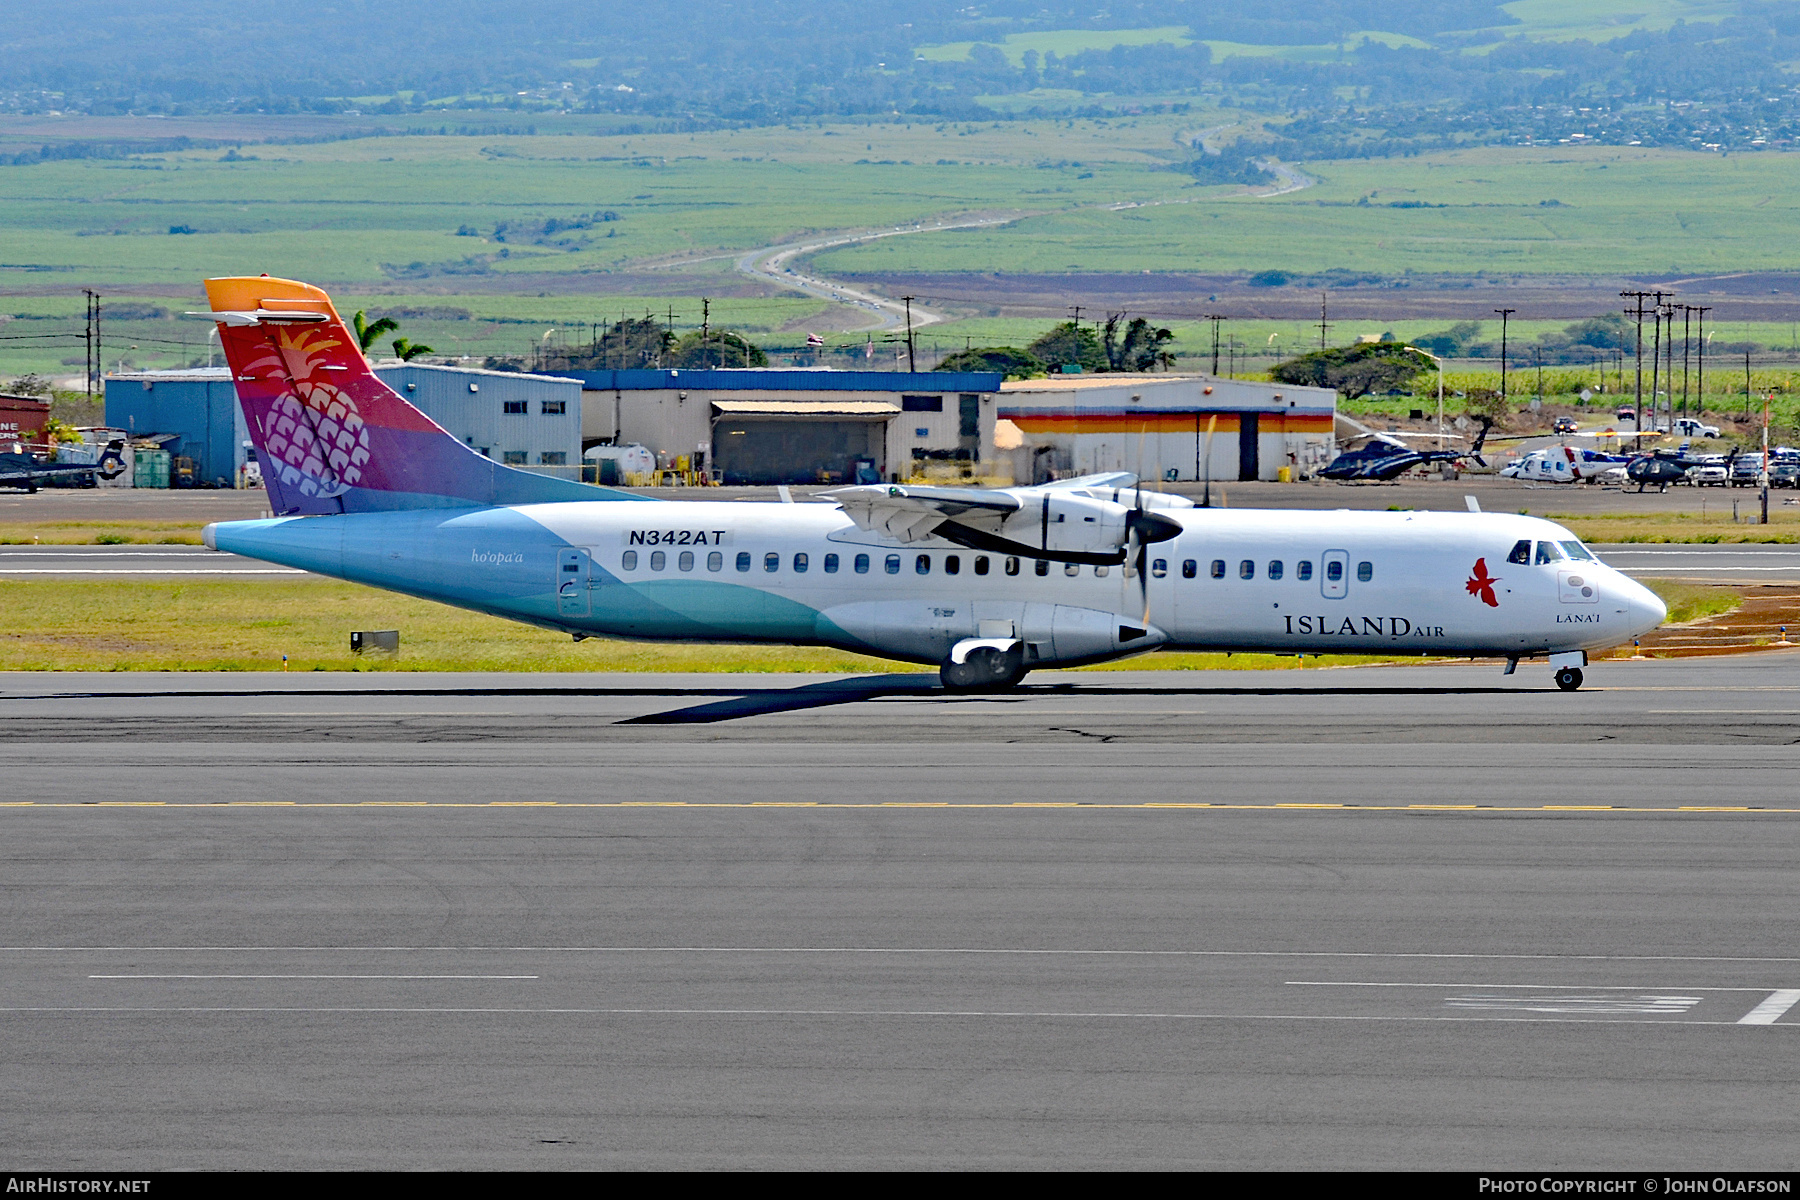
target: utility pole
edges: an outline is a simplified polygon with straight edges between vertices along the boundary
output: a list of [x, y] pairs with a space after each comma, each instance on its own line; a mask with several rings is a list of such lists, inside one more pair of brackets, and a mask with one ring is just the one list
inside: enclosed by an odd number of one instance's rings
[[1627, 308], [1624, 314], [1628, 316], [1635, 316], [1636, 324], [1636, 375], [1634, 395], [1634, 408], [1637, 430], [1642, 431], [1642, 394], [1643, 390], [1642, 369], [1642, 319], [1644, 315], [1644, 301], [1651, 293], [1640, 291], [1621, 291], [1620, 296], [1626, 299], [1635, 300], [1635, 309]]
[[1696, 412], [1704, 413], [1704, 364], [1706, 345], [1704, 329], [1704, 314], [1711, 310], [1710, 306], [1695, 306], [1694, 310], [1698, 315], [1696, 334], [1698, 340], [1696, 402]]
[[1212, 341], [1211, 374], [1216, 377], [1218, 370], [1220, 354], [1220, 323], [1229, 318], [1216, 314], [1207, 314], [1202, 317], [1212, 323]]
[[1750, 415], [1750, 401], [1752, 385], [1751, 376], [1751, 351], [1747, 349], [1745, 353], [1745, 405], [1744, 414], [1746, 421]]
[[[1655, 428], [1655, 416], [1659, 409], [1661, 346], [1663, 307], [1661, 303], [1662, 292], [1656, 292], [1657, 302], [1652, 311], [1653, 323], [1651, 405], [1652, 420], [1651, 425]], [[1640, 413], [1639, 427], [1642, 428], [1642, 414]]]
[[1677, 306], [1672, 302], [1665, 306], [1666, 314], [1666, 344], [1665, 348], [1666, 366], [1665, 379], [1666, 383], [1668, 427], [1673, 430], [1674, 347], [1673, 334], [1673, 320]]
[[99, 373], [97, 366], [101, 361], [99, 351], [99, 294], [91, 289], [84, 289], [86, 308], [85, 320], [86, 362], [86, 389], [90, 403], [96, 390]]
[[702, 360], [704, 365], [709, 368], [713, 365], [710, 360], [709, 347], [709, 327], [710, 305], [709, 299], [703, 297], [702, 344]]
[[914, 297], [910, 295], [902, 297], [906, 307], [906, 334], [908, 365], [908, 372], [916, 372], [914, 333], [911, 312], [911, 303]]
[[1691, 326], [1692, 306], [1683, 304], [1676, 306], [1682, 310], [1684, 320], [1683, 353], [1683, 381], [1681, 413], [1684, 420], [1688, 415], [1689, 387], [1691, 344]]
[[1327, 331], [1329, 327], [1327, 309], [1327, 292], [1321, 291], [1321, 315], [1319, 324], [1320, 336], [1320, 351], [1326, 350]]
[[1504, 406], [1508, 398], [1507, 377], [1507, 334], [1509, 317], [1517, 310], [1512, 308], [1502, 308], [1493, 310], [1502, 317], [1502, 330], [1500, 391], [1502, 403]]

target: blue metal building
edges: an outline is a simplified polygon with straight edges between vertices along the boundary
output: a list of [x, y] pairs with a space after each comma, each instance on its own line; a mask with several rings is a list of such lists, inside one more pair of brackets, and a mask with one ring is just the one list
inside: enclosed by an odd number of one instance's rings
[[[378, 376], [444, 428], [478, 451], [505, 463], [576, 477], [580, 465], [582, 388], [579, 380], [421, 364], [389, 363], [374, 367]], [[195, 460], [195, 482], [203, 486], [232, 486], [247, 459], [249, 439], [228, 368], [220, 367], [117, 374], [105, 380], [106, 424], [141, 437], [163, 436], [165, 450]]]

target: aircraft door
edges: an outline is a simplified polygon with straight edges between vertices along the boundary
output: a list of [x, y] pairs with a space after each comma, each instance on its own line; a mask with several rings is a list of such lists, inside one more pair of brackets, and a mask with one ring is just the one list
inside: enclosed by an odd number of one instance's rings
[[558, 553], [557, 591], [558, 613], [563, 616], [585, 616], [589, 614], [589, 590], [591, 574], [591, 559], [587, 549], [567, 548]]
[[1348, 552], [1344, 550], [1327, 550], [1322, 557], [1321, 588], [1323, 596], [1328, 599], [1344, 599], [1348, 594]]

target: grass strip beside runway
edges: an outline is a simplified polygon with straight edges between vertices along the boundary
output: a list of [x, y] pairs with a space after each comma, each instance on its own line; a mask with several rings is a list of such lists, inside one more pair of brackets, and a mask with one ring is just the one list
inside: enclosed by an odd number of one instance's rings
[[[277, 579], [177, 581], [44, 579], [0, 582], [0, 670], [260, 671], [287, 670], [773, 672], [870, 673], [919, 671], [925, 668], [827, 648], [693, 643], [659, 643], [593, 639], [578, 644], [560, 634], [367, 587], [317, 578]], [[1262, 670], [1420, 661], [1415, 657], [1336, 655], [1304, 661], [1272, 654], [1151, 654], [1091, 669]], [[1732, 588], [1656, 583], [1675, 623], [1732, 610], [1740, 600]], [[398, 662], [352, 656], [348, 648], [351, 630], [400, 629], [403, 647]]]
[[[657, 643], [593, 639], [577, 644], [564, 635], [354, 584], [314, 578], [260, 579], [181, 582], [41, 579], [0, 583], [0, 670], [257, 671], [287, 670], [771, 672], [869, 673], [917, 672], [928, 668], [825, 648], [694, 643]], [[1270, 655], [1168, 654], [1126, 660], [1125, 669], [1279, 669], [1299, 666], [1295, 659]], [[358, 658], [348, 651], [351, 630], [400, 629], [403, 647], [398, 662]], [[1331, 665], [1391, 661], [1380, 657], [1332, 656]]]

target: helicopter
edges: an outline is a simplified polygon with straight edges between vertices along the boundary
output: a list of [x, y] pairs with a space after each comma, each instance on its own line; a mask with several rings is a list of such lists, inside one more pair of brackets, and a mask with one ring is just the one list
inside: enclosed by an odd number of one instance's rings
[[1406, 446], [1394, 434], [1377, 434], [1362, 446], [1339, 455], [1320, 472], [1321, 477], [1342, 482], [1388, 482], [1412, 467], [1435, 462], [1450, 462], [1465, 458], [1474, 458], [1477, 463], [1486, 466], [1481, 451], [1492, 423], [1490, 418], [1480, 417], [1481, 430], [1470, 450], [1421, 450]]

